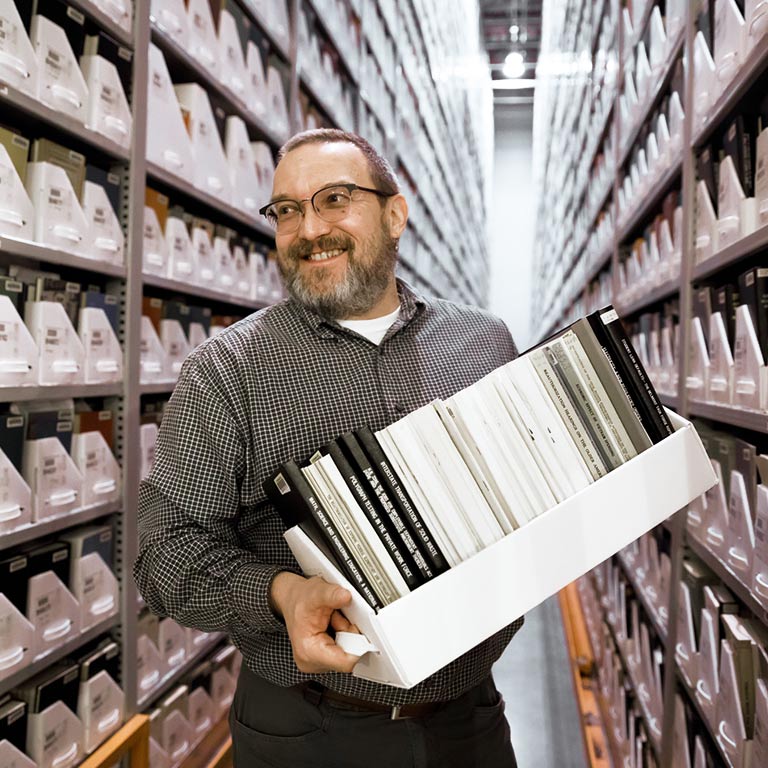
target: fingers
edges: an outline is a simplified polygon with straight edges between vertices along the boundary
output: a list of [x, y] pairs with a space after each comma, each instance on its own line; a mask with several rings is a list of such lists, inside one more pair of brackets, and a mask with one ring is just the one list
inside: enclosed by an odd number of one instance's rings
[[293, 643], [294, 659], [298, 669], [302, 672], [316, 674], [330, 672], [342, 672], [351, 673], [359, 657], [346, 653], [328, 634], [322, 634], [307, 639], [303, 642], [297, 641]]

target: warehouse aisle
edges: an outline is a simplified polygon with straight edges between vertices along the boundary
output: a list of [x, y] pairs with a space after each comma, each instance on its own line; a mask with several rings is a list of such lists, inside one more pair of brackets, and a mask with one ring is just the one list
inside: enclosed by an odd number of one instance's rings
[[558, 601], [555, 595], [527, 615], [525, 624], [494, 668], [496, 684], [506, 701], [506, 710], [518, 761], [518, 768], [587, 768], [578, 708], [576, 702]]

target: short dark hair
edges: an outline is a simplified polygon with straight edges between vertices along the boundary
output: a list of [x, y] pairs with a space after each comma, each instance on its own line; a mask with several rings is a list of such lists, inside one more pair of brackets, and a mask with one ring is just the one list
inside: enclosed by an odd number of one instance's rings
[[390, 164], [367, 140], [352, 132], [339, 129], [319, 128], [301, 132], [290, 138], [280, 149], [277, 156], [278, 163], [291, 151], [305, 145], [319, 143], [350, 143], [359, 148], [365, 157], [374, 186], [386, 195], [395, 195], [401, 191], [395, 174]]

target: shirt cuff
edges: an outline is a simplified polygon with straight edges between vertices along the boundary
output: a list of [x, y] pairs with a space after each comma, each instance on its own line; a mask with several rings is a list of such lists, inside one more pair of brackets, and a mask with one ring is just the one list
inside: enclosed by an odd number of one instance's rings
[[235, 572], [232, 578], [231, 586], [234, 609], [244, 624], [262, 632], [286, 632], [285, 624], [276, 616], [271, 607], [269, 597], [272, 581], [278, 573], [288, 570], [283, 566], [249, 563], [244, 565]]

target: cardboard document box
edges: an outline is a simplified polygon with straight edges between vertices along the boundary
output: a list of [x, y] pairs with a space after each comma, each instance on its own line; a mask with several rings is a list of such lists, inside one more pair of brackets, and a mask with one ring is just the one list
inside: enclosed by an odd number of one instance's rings
[[38, 348], [38, 378], [41, 385], [85, 384], [84, 368], [85, 360], [85, 350], [62, 304], [52, 301], [28, 301], [25, 306], [25, 322]]
[[168, 271], [171, 278], [191, 285], [195, 280], [195, 263], [192, 242], [186, 222], [177, 216], [169, 216], [166, 222], [166, 243], [169, 255]]
[[251, 142], [251, 148], [258, 185], [258, 199], [267, 202], [271, 196], [275, 169], [275, 165], [271, 150], [268, 144], [264, 142]]
[[58, 436], [25, 441], [22, 475], [32, 491], [32, 518], [34, 522], [53, 517], [59, 517], [67, 514], [79, 506], [82, 493], [82, 476]]
[[169, 618], [160, 619], [158, 630], [158, 647], [162, 661], [162, 667], [164, 674], [170, 674], [187, 660], [187, 654], [186, 633], [185, 629]]
[[188, 53], [197, 60], [217, 79], [221, 79], [219, 55], [219, 45], [210, 6], [208, 0], [187, 0], [187, 11], [189, 22], [190, 36]]
[[144, 209], [143, 243], [142, 248], [142, 270], [145, 274], [166, 276], [168, 269], [168, 248], [162, 226], [158, 219], [157, 212], [147, 204]]
[[82, 55], [79, 63], [89, 91], [86, 115], [86, 126], [96, 132], [108, 137], [121, 146], [128, 148], [131, 140], [132, 116], [118, 71], [115, 65], [102, 56], [94, 55]]
[[231, 294], [234, 288], [236, 279], [234, 258], [228, 238], [218, 236], [214, 238], [214, 257], [216, 261], [217, 267], [215, 286], [216, 288], [226, 294]]
[[6, 595], [0, 592], [0, 621], [3, 627], [3, 632], [0, 636], [0, 681], [31, 662], [33, 654], [34, 636], [34, 628], [32, 624], [26, 617], [10, 600]]
[[222, 63], [221, 80], [243, 103], [247, 103], [247, 89], [249, 81], [245, 58], [236, 21], [231, 11], [227, 8], [222, 8], [219, 17], [218, 41], [219, 45], [219, 56]]
[[[32, 522], [32, 508], [31, 489], [21, 474], [20, 469], [9, 458], [4, 451], [0, 449], [0, 535], [25, 527]], [[21, 420], [23, 429], [23, 416], [12, 415], [1, 417], [3, 421]]]
[[[0, 142], [0, 236], [6, 236], [18, 239], [32, 240], [34, 235], [34, 209], [14, 162], [5, 145]], [[28, 140], [17, 134], [13, 134], [9, 141], [28, 145]]]
[[150, 43], [149, 50], [147, 111], [147, 160], [161, 166], [182, 179], [191, 182], [194, 177], [194, 162], [191, 144], [169, 73], [162, 53], [156, 45]]
[[39, 70], [38, 98], [53, 109], [72, 116], [84, 124], [86, 120], [86, 107], [89, 97], [88, 88], [64, 29], [40, 14], [35, 14], [32, 18], [30, 30], [30, 41], [35, 49]]
[[215, 282], [216, 276], [216, 263], [210, 234], [206, 229], [200, 226], [193, 226], [191, 238], [192, 238], [192, 246], [195, 264], [194, 283], [201, 285], [208, 286]]
[[146, 384], [172, 380], [169, 373], [169, 364], [166, 352], [149, 317], [143, 315], [141, 321], [141, 340], [140, 363], [141, 369], [140, 378], [141, 384]]
[[165, 351], [167, 363], [167, 372], [173, 381], [177, 379], [184, 361], [191, 351], [189, 343], [181, 323], [177, 320], [171, 319], [161, 319], [160, 324], [160, 338], [162, 346]]
[[259, 47], [250, 39], [246, 48], [246, 64], [249, 81], [249, 86], [246, 93], [246, 102], [249, 110], [262, 119], [266, 117], [268, 110], [268, 96], [265, 71]]
[[248, 298], [251, 294], [251, 277], [249, 264], [244, 244], [240, 241], [234, 241], [232, 247], [234, 265], [235, 285], [235, 291], [240, 295]]
[[125, 706], [125, 694], [115, 681], [119, 673], [119, 647], [115, 642], [108, 640], [79, 658], [80, 682], [78, 694], [77, 714], [84, 726], [84, 747], [86, 752], [91, 752], [122, 724]]
[[91, 0], [95, 6], [104, 12], [124, 30], [131, 33], [133, 16], [133, 4], [132, 0]]
[[267, 70], [267, 76], [266, 80], [268, 97], [268, 111], [273, 129], [282, 139], [287, 139], [289, 132], [289, 123], [288, 108], [282, 79], [279, 71], [270, 65]]
[[189, 49], [189, 38], [190, 34], [189, 21], [184, 4], [184, 0], [151, 0], [151, 20], [160, 30], [171, 37], [179, 47], [185, 50]]
[[3, 21], [3, 34], [0, 40], [0, 82], [4, 82], [34, 98], [38, 97], [39, 78], [37, 61], [34, 48], [30, 41], [23, 23], [16, 7], [15, 0], [0, 0], [0, 17]]
[[298, 527], [291, 528], [284, 536], [306, 575], [320, 575], [332, 583], [346, 586], [352, 594], [352, 603], [344, 612], [365, 637], [339, 633], [336, 641], [350, 652], [361, 657], [353, 672], [356, 676], [400, 687], [412, 687], [498, 631], [677, 511], [716, 482], [711, 464], [692, 425], [671, 412], [667, 412], [676, 432], [537, 518], [463, 562], [375, 613]]
[[227, 203], [231, 200], [231, 189], [227, 161], [207, 92], [199, 84], [190, 83], [174, 86], [178, 101], [190, 114], [190, 124], [189, 131], [192, 150], [195, 161], [192, 178], [192, 183], [198, 188]]
[[257, 218], [261, 202], [270, 199], [262, 195], [262, 189], [258, 178], [250, 141], [244, 121], [238, 116], [232, 115], [227, 118], [225, 132], [225, 148], [229, 170], [233, 205], [244, 210], [253, 218]]
[[62, 168], [49, 162], [30, 162], [27, 169], [26, 189], [34, 207], [34, 239], [39, 243], [70, 252], [81, 253], [89, 230], [88, 223], [66, 171]]
[[40, 658], [51, 650], [60, 646], [80, 633], [80, 605], [54, 571], [47, 571], [30, 578], [29, 582], [27, 616], [34, 626], [34, 658]]
[[120, 467], [102, 434], [96, 430], [73, 434], [72, 445], [72, 456], [83, 477], [82, 507], [98, 504], [105, 504], [119, 500], [121, 488], [120, 479]]
[[124, 253], [125, 248], [124, 235], [119, 219], [103, 186], [90, 181], [85, 181], [84, 185], [82, 207], [89, 225], [89, 231], [83, 251], [84, 256], [112, 264], [123, 265], [125, 260]]
[[20, 316], [14, 304], [8, 296], [0, 295], [0, 386], [30, 386], [38, 383], [39, 350], [33, 337]]
[[192, 728], [193, 740], [196, 743], [201, 741], [212, 726], [217, 721], [216, 714], [216, 707], [207, 690], [203, 685], [199, 685], [191, 689], [188, 697], [187, 714], [187, 718]]
[[154, 422], [140, 425], [140, 440], [141, 470], [140, 475], [141, 479], [146, 478], [151, 470], [154, 463], [155, 448], [158, 435], [158, 425]]
[[94, 307], [84, 307], [80, 309], [78, 331], [85, 353], [84, 361], [85, 377], [85, 384], [108, 383], [114, 383], [122, 381], [123, 375], [123, 353], [113, 328], [104, 310]]

